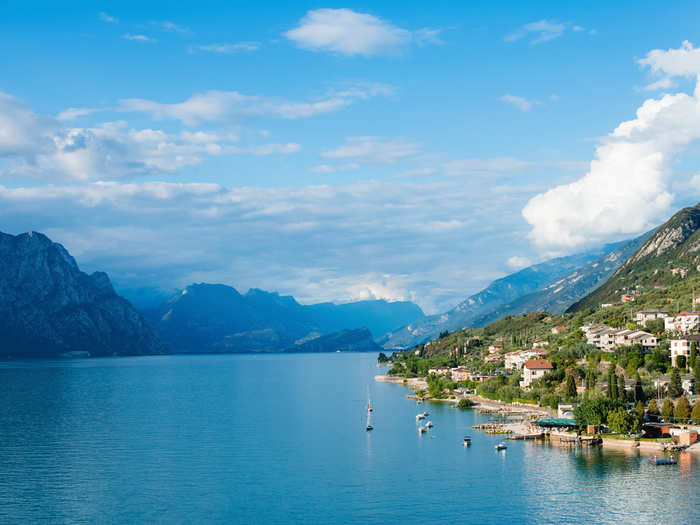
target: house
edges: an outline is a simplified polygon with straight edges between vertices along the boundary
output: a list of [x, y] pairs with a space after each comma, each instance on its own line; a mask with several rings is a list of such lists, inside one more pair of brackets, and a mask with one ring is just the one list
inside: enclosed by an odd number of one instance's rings
[[608, 308], [613, 306], [613, 304], [611, 303], [601, 303], [600, 307], [603, 308]]
[[437, 366], [435, 367], [431, 367], [428, 372], [430, 374], [440, 375], [444, 376], [449, 374], [452, 372], [451, 371], [450, 367], [446, 366]]
[[588, 325], [583, 328], [588, 343], [606, 352], [613, 352], [616, 346], [631, 346], [638, 344], [646, 351], [658, 346], [658, 338], [652, 334], [640, 330], [620, 329], [616, 329], [603, 325]]
[[644, 351], [649, 351], [654, 348], [658, 346], [658, 338], [652, 334], [642, 331], [638, 331], [629, 335], [627, 341], [628, 339], [629, 346], [637, 344], [641, 346]]
[[649, 310], [644, 310], [636, 312], [636, 323], [641, 326], [646, 327], [646, 322], [652, 320], [660, 319], [664, 319], [668, 316], [668, 312], [655, 309]]
[[666, 317], [664, 320], [665, 326], [665, 330], [670, 331], [676, 331], [685, 334], [695, 331], [700, 327], [700, 312], [682, 312], [674, 317]]
[[[695, 390], [694, 385], [694, 380], [693, 376], [686, 376], [681, 378], [681, 384], [684, 391], [687, 395], [693, 395]], [[653, 380], [654, 389], [655, 388], [663, 392], [667, 387], [670, 382], [670, 376], [666, 375]]]
[[566, 330], [568, 328], [565, 326], [556, 326], [551, 329], [551, 333], [554, 335], [556, 335]]
[[462, 367], [459, 367], [451, 369], [451, 379], [453, 382], [468, 381], [470, 376], [473, 375], [473, 371]]
[[548, 361], [544, 359], [532, 359], [527, 361], [523, 365], [523, 378], [520, 382], [521, 388], [528, 389], [533, 381], [543, 376], [547, 373], [553, 370], [552, 364]]
[[677, 268], [673, 268], [670, 270], [672, 275], [680, 275], [681, 278], [685, 278], [688, 273], [688, 269], [686, 268], [675, 267]]
[[503, 358], [502, 354], [498, 353], [492, 353], [488, 355], [483, 359], [484, 363], [495, 363], [499, 362], [504, 359]]
[[542, 339], [537, 339], [533, 342], [532, 347], [533, 349], [538, 348], [543, 348], [549, 345], [549, 341]]
[[688, 363], [690, 354], [691, 345], [694, 341], [697, 346], [700, 342], [700, 335], [695, 334], [693, 335], [688, 335], [684, 337], [671, 340], [670, 349], [672, 366], [677, 366], [676, 362], [679, 356], [685, 356], [687, 364]]
[[490, 354], [497, 352], [499, 352], [504, 349], [502, 344], [492, 344], [488, 346], [488, 350]]
[[632, 293], [623, 294], [621, 297], [621, 301], [622, 303], [626, 303], [635, 301], [638, 296], [635, 292], [630, 292]]
[[520, 350], [522, 351], [518, 351], [510, 352], [505, 354], [505, 369], [512, 369], [521, 370], [524, 363], [528, 360], [534, 357], [537, 353], [534, 351]]

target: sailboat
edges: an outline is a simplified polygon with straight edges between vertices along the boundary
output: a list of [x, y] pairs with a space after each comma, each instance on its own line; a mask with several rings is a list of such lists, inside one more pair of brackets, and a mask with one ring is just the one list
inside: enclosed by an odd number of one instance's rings
[[369, 395], [369, 388], [368, 391], [368, 395], [367, 412], [366, 431], [370, 431], [374, 429], [371, 423], [371, 415], [373, 411], [373, 409], [371, 405], [371, 399]]

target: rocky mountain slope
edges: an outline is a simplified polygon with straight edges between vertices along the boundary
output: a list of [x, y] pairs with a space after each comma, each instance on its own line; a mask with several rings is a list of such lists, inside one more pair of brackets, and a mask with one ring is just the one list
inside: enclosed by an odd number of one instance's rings
[[433, 339], [446, 330], [451, 332], [469, 327], [481, 327], [504, 316], [546, 310], [556, 313], [562, 312], [575, 302], [605, 281], [622, 263], [627, 257], [637, 249], [646, 237], [642, 236], [630, 241], [607, 245], [601, 249], [565, 257], [557, 258], [532, 266], [493, 282], [485, 289], [467, 299], [448, 312], [423, 318], [380, 339], [378, 343], [387, 349], [409, 348]]
[[[174, 296], [159, 308], [146, 314], [165, 343], [176, 352], [187, 353], [210, 352], [226, 353], [233, 352], [280, 351], [302, 345], [316, 338], [346, 329], [366, 328], [368, 333], [383, 333], [423, 316], [422, 311], [412, 303], [377, 301], [368, 301], [339, 305], [328, 303], [313, 305], [301, 305], [293, 297], [252, 289], [245, 294], [241, 294], [233, 288], [226, 285], [194, 284]], [[328, 351], [333, 351], [332, 339], [323, 339], [315, 344], [313, 351], [317, 351], [321, 342], [329, 343]]]
[[92, 356], [160, 354], [165, 350], [143, 317], [133, 309], [130, 303], [115, 293], [107, 275], [99, 272], [89, 275], [81, 271], [72, 256], [60, 244], [54, 243], [41, 233], [31, 232], [16, 236], [0, 233], [0, 358], [49, 357], [64, 355], [88, 355]]
[[641, 247], [624, 262], [608, 281], [593, 292], [571, 306], [570, 311], [577, 311], [587, 308], [596, 308], [605, 303], [618, 303], [622, 294], [633, 292], [642, 295], [651, 293], [656, 290], [662, 290], [683, 280], [697, 276], [700, 271], [700, 204], [681, 210], [655, 231]]
[[326, 352], [330, 351], [353, 352], [378, 352], [382, 349], [375, 343], [369, 330], [362, 328], [351, 330], [342, 330], [323, 336], [318, 337], [297, 345], [292, 346], [285, 351], [289, 352]]

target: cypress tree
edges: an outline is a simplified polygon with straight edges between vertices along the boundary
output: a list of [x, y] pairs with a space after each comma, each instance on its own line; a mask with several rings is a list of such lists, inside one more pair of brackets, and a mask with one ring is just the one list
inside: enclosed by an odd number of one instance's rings
[[644, 391], [638, 371], [635, 375], [634, 398], [635, 401], [644, 403], [645, 399]]
[[575, 380], [572, 374], [567, 374], [565, 394], [567, 398], [571, 400], [575, 399], [577, 395], [576, 386]]
[[659, 410], [656, 399], [651, 399], [647, 408], [647, 412], [649, 415], [653, 415], [658, 416], [659, 414]]
[[692, 409], [691, 416], [693, 420], [696, 425], [700, 420], [700, 401], [699, 401], [694, 404]]
[[668, 393], [672, 398], [676, 398], [682, 395], [683, 393], [682, 383], [679, 370], [677, 367], [674, 367], [672, 372], [671, 377], [668, 388]]
[[667, 397], [664, 401], [661, 412], [662, 417], [667, 421], [673, 416], [674, 408], [672, 401], [668, 398]]
[[688, 365], [694, 368], [697, 355], [697, 345], [695, 341], [692, 341], [691, 344]]
[[617, 377], [612, 367], [609, 374], [608, 385], [608, 397], [613, 400], [615, 400], [618, 398], [617, 387]]
[[623, 402], [625, 402], [626, 394], [625, 381], [624, 377], [624, 373], [621, 374], [621, 375], [617, 377], [618, 383], [617, 391], [618, 399]]

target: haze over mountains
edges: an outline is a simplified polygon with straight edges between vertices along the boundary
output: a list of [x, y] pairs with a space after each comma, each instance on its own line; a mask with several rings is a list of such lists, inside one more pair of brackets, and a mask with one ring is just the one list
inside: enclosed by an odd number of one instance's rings
[[618, 301], [620, 292], [659, 289], [700, 268], [700, 205], [681, 210], [660, 228], [631, 240], [581, 254], [549, 260], [497, 280], [444, 314], [425, 317], [420, 308], [411, 302], [364, 301], [338, 305], [331, 303], [301, 305], [292, 297], [253, 288], [243, 295], [230, 286], [200, 283], [189, 286], [160, 305], [138, 312], [128, 301], [116, 294], [107, 275], [98, 271], [91, 275], [81, 272], [72, 256], [60, 245], [35, 232], [15, 236], [0, 233], [0, 357], [32, 357], [84, 355], [98, 356], [182, 353], [365, 350], [377, 351], [375, 341], [387, 349], [406, 348], [437, 337], [441, 332], [483, 326], [505, 316], [538, 311], [561, 313]]
[[606, 280], [629, 256], [633, 254], [650, 234], [648, 233], [629, 241], [607, 245], [598, 250], [549, 260], [529, 267], [495, 281], [483, 290], [471, 296], [451, 310], [442, 314], [428, 316], [387, 335], [378, 341], [384, 348], [408, 348], [435, 338], [443, 331], [454, 331], [469, 327], [479, 327], [484, 326], [505, 316], [538, 311], [563, 312], [575, 302], [585, 296]]

